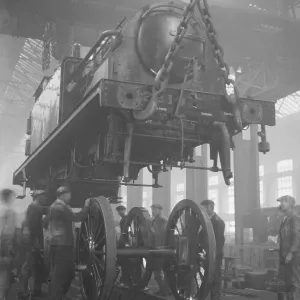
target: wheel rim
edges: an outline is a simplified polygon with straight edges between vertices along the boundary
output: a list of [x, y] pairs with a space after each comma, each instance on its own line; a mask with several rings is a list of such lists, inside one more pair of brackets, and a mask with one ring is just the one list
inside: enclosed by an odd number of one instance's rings
[[[153, 244], [152, 241], [152, 234], [150, 228], [151, 222], [151, 218], [149, 213], [146, 209], [142, 208], [135, 207], [130, 210], [127, 217], [124, 227], [124, 235], [127, 240], [126, 247], [136, 249], [142, 248], [151, 249]], [[142, 289], [147, 286], [152, 274], [150, 267], [150, 263], [149, 259], [144, 258], [140, 258], [132, 259], [125, 258], [120, 260], [121, 264], [125, 261], [129, 264], [131, 264], [131, 268], [132, 272], [130, 278], [130, 282], [131, 287], [138, 289]]]
[[88, 217], [81, 225], [79, 237], [78, 258], [78, 264], [84, 267], [80, 274], [80, 278], [82, 289], [82, 294], [85, 299], [93, 300], [104, 299], [108, 298], [113, 287], [116, 275], [116, 235], [112, 211], [107, 199], [103, 197], [99, 197], [99, 198], [91, 200]]
[[182, 200], [174, 207], [167, 224], [167, 232], [166, 236], [167, 246], [176, 249], [179, 254], [179, 241], [187, 238], [187, 247], [185, 250], [188, 254], [189, 264], [180, 264], [178, 255], [174, 259], [166, 260], [164, 267], [166, 278], [169, 284], [171, 290], [176, 300], [190, 300], [192, 299], [203, 300], [208, 296], [209, 290], [209, 286], [211, 282], [214, 270], [216, 248], [215, 239], [213, 228], [209, 218], [203, 208], [190, 200]]

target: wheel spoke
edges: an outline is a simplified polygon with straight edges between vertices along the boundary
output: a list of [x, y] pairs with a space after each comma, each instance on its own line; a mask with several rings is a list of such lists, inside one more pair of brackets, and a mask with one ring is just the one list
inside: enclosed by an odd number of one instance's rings
[[104, 242], [105, 244], [105, 236], [102, 236], [102, 237], [98, 243], [96, 243], [96, 240], [95, 242], [96, 244], [95, 243], [95, 248], [97, 248], [102, 245], [103, 245]]
[[82, 286], [83, 298], [86, 299], [101, 299], [101, 294], [108, 292], [112, 289], [115, 281], [116, 263], [115, 259], [116, 255], [116, 237], [114, 229], [114, 223], [113, 216], [110, 205], [104, 197], [96, 199], [92, 199], [89, 213], [85, 221], [81, 223], [81, 228], [79, 242], [79, 264], [87, 266], [87, 269], [79, 273]]

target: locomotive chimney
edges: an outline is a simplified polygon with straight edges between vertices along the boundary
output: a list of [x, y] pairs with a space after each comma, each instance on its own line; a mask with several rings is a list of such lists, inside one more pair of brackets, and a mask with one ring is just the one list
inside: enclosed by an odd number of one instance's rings
[[81, 56], [81, 45], [77, 43], [75, 45], [74, 43], [73, 50], [73, 54], [72, 56], [76, 58], [80, 58]]

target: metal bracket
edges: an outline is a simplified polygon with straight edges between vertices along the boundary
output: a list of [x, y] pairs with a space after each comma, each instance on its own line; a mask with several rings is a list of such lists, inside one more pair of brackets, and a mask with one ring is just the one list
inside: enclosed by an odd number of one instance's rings
[[125, 139], [124, 155], [123, 170], [124, 182], [129, 182], [130, 180], [130, 176], [129, 171], [130, 163], [131, 149], [132, 145], [133, 129], [133, 124], [131, 123], [127, 123], [127, 133]]

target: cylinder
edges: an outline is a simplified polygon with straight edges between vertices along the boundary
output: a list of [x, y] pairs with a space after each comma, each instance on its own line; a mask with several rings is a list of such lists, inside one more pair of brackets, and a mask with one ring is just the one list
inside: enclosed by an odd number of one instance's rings
[[151, 256], [152, 257], [158, 257], [162, 258], [166, 257], [175, 256], [176, 254], [176, 250], [174, 249], [138, 249], [128, 248], [125, 248], [121, 249], [117, 249], [117, 256], [120, 257], [147, 257]]

